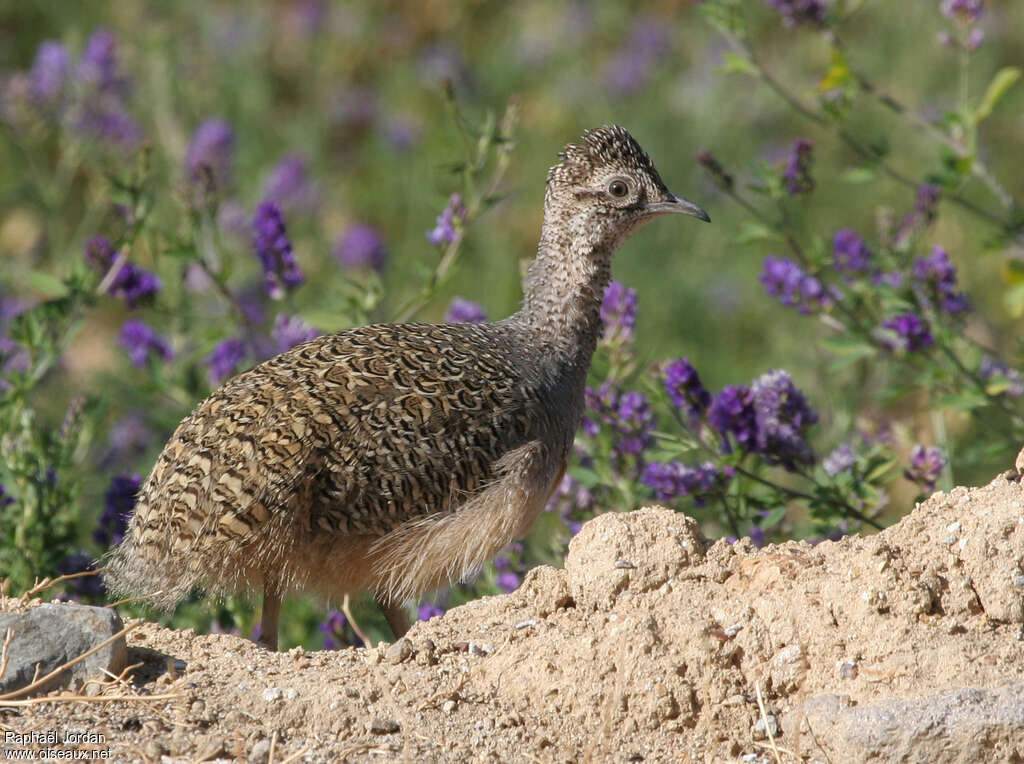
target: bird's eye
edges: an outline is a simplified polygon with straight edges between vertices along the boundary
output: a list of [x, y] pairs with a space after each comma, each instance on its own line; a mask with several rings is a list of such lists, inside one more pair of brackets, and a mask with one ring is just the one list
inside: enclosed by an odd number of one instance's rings
[[609, 184], [607, 189], [609, 194], [613, 197], [618, 198], [624, 198], [629, 192], [629, 186], [627, 182], [621, 179], [614, 179]]

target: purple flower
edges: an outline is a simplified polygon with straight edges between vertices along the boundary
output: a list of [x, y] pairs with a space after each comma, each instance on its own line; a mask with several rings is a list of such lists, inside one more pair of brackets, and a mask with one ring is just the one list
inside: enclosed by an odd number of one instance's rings
[[120, 333], [119, 340], [120, 344], [128, 351], [132, 364], [138, 367], [145, 366], [150, 357], [155, 357], [164, 361], [170, 361], [173, 357], [173, 353], [167, 341], [146, 324], [139, 320], [133, 319], [125, 322]]
[[807, 23], [820, 26], [824, 24], [826, 8], [823, 0], [766, 0], [767, 4], [773, 8], [782, 16], [784, 25], [791, 28]]
[[798, 138], [793, 143], [790, 156], [787, 160], [783, 173], [786, 190], [791, 195], [802, 195], [810, 193], [815, 187], [814, 181], [810, 174], [813, 157], [813, 144], [810, 140], [803, 138]]
[[742, 451], [750, 451], [756, 447], [757, 435], [757, 417], [754, 406], [754, 398], [750, 389], [745, 386], [727, 386], [713, 398], [707, 412], [707, 423], [722, 436], [722, 448], [725, 453], [732, 453], [732, 445], [729, 441], [730, 434]]
[[284, 209], [306, 212], [314, 211], [319, 201], [319, 194], [309, 179], [305, 161], [299, 154], [292, 154], [283, 158], [274, 168], [264, 184], [263, 199], [277, 203]]
[[112, 479], [104, 498], [104, 510], [93, 533], [94, 540], [102, 547], [115, 546], [121, 543], [132, 511], [135, 505], [137, 496], [142, 480], [137, 473], [117, 475]]
[[626, 44], [618, 50], [605, 67], [604, 78], [609, 89], [614, 94], [621, 97], [632, 95], [641, 89], [648, 83], [655, 68], [666, 52], [670, 41], [668, 27], [662, 20], [649, 16], [641, 16], [633, 22], [629, 38]]
[[435, 228], [427, 233], [427, 239], [431, 244], [436, 246], [452, 244], [461, 238], [467, 212], [463, 204], [460, 193], [453, 193], [449, 199], [447, 206], [437, 218]]
[[853, 449], [849, 444], [843, 444], [832, 450], [822, 461], [822, 466], [827, 475], [834, 477], [839, 474], [851, 470], [855, 463], [856, 459]]
[[824, 286], [819, 279], [807, 273], [794, 260], [769, 256], [764, 260], [763, 269], [760, 280], [769, 295], [778, 297], [783, 305], [794, 307], [804, 315], [829, 308], [843, 296], [834, 286]]
[[508, 593], [514, 591], [520, 586], [521, 580], [519, 576], [511, 570], [507, 570], [500, 573], [496, 578], [496, 584], [503, 592]]
[[938, 479], [946, 465], [946, 460], [940, 449], [936, 447], [928, 447], [918, 444], [911, 449], [908, 468], [904, 472], [904, 476], [909, 480], [920, 485], [927, 491], [932, 491]]
[[916, 286], [925, 293], [924, 302], [936, 302], [941, 310], [949, 314], [961, 313], [970, 309], [969, 297], [956, 291], [956, 270], [947, 253], [942, 247], [935, 245], [930, 257], [915, 259], [913, 267], [913, 274]]
[[235, 374], [246, 355], [246, 349], [244, 343], [239, 338], [228, 338], [217, 345], [205, 359], [208, 369], [208, 378], [212, 387], [218, 386], [225, 380]]
[[361, 223], [354, 223], [349, 226], [337, 240], [334, 247], [334, 254], [342, 266], [351, 267], [367, 267], [377, 271], [382, 271], [387, 258], [387, 250], [382, 237], [377, 229], [367, 224]]
[[690, 419], [699, 418], [707, 409], [711, 401], [711, 396], [701, 383], [698, 373], [686, 357], [667, 364], [664, 371], [664, 387], [675, 407], [685, 412]]
[[587, 406], [594, 418], [586, 417], [583, 428], [587, 434], [596, 435], [599, 430], [598, 421], [610, 426], [617, 436], [613, 446], [613, 453], [617, 455], [631, 454], [638, 455], [650, 444], [656, 421], [648, 400], [641, 392], [631, 392], [621, 393], [610, 380], [596, 390], [586, 387], [585, 396]]
[[231, 125], [226, 120], [219, 118], [212, 118], [204, 121], [197, 127], [191, 138], [185, 157], [185, 168], [190, 179], [195, 183], [210, 181], [215, 189], [225, 189], [231, 181], [235, 139]]
[[[133, 263], [125, 262], [120, 267], [108, 287], [107, 294], [124, 299], [128, 307], [132, 308], [154, 296], [161, 287], [161, 281], [158, 276], [143, 269]], [[106, 237], [98, 235], [90, 238], [85, 244], [84, 255], [86, 262], [104, 276], [113, 265], [117, 256], [110, 242]]]
[[284, 352], [297, 345], [315, 338], [321, 335], [320, 331], [308, 324], [300, 316], [288, 316], [280, 312], [276, 317], [272, 331], [272, 337], [277, 346], [279, 352]]
[[14, 499], [9, 495], [7, 494], [6, 487], [2, 484], [0, 484], [0, 508], [8, 506], [14, 503]]
[[900, 244], [906, 241], [915, 231], [926, 228], [936, 219], [938, 211], [938, 205], [941, 198], [941, 187], [926, 184], [919, 187], [916, 192], [914, 209], [904, 217], [894, 237], [895, 243]]
[[803, 437], [806, 429], [818, 421], [818, 416], [809, 406], [804, 395], [794, 384], [789, 374], [783, 370], [772, 370], [756, 379], [751, 386], [756, 427], [756, 449], [765, 459], [768, 464], [778, 464], [790, 471], [795, 471], [798, 464], [812, 465], [815, 460], [813, 453]]
[[943, 0], [941, 7], [941, 12], [949, 18], [966, 23], [972, 23], [977, 21], [983, 13], [984, 9], [984, 4], [983, 0]]
[[45, 40], [38, 46], [30, 74], [31, 90], [32, 96], [37, 104], [49, 105], [58, 102], [64, 93], [70, 70], [70, 56], [64, 44], [54, 40]]
[[635, 289], [629, 288], [617, 281], [612, 281], [605, 290], [600, 310], [600, 316], [604, 326], [604, 340], [611, 342], [617, 340], [628, 341], [632, 339], [636, 321], [637, 309], [637, 293]]
[[[326, 618], [317, 628], [324, 634], [324, 648], [330, 650], [340, 649], [345, 646], [362, 646], [362, 641], [355, 633], [344, 614], [338, 610], [331, 610]], [[259, 638], [254, 633], [254, 639]]]
[[728, 191], [732, 190], [734, 186], [734, 177], [728, 173], [714, 155], [708, 149], [702, 149], [695, 154], [695, 159], [705, 170], [720, 189]]
[[[66, 582], [67, 592], [67, 599], [76, 600], [82, 599], [93, 600], [102, 596], [105, 592], [100, 575], [87, 575]], [[79, 551], [67, 555], [64, 559], [57, 563], [57, 572], [61, 575], [69, 575], [91, 571], [96, 569], [92, 558], [83, 552]]]
[[881, 339], [891, 350], [900, 350], [912, 352], [930, 347], [935, 343], [926, 323], [913, 313], [904, 313], [883, 322], [882, 327], [890, 331]]
[[851, 229], [841, 229], [834, 234], [833, 245], [833, 265], [836, 270], [842, 272], [860, 272], [870, 270], [872, 254], [863, 239]]
[[1009, 367], [997, 359], [986, 356], [981, 361], [978, 372], [983, 381], [1001, 383], [999, 392], [1011, 397], [1019, 397], [1024, 396], [1024, 378], [1018, 370]]
[[252, 222], [254, 247], [262, 263], [267, 292], [272, 299], [279, 299], [283, 297], [285, 288], [294, 288], [304, 283], [304, 276], [299, 268], [293, 252], [292, 245], [288, 237], [283, 216], [278, 206], [272, 202], [261, 202], [256, 208]]
[[102, 92], [107, 92], [119, 90], [121, 85], [117, 69], [117, 40], [109, 30], [102, 28], [97, 28], [88, 38], [78, 65], [77, 75], [80, 80]]
[[420, 605], [417, 612], [418, 621], [426, 621], [436, 617], [443, 616], [446, 611], [438, 605], [434, 603], [427, 602]]
[[734, 476], [732, 470], [728, 468], [721, 470], [710, 462], [689, 466], [676, 460], [665, 464], [654, 462], [647, 464], [640, 481], [653, 490], [657, 500], [670, 502], [681, 496], [692, 496], [698, 506], [702, 505], [711, 493], [723, 491]]
[[445, 321], [448, 323], [480, 323], [486, 321], [486, 313], [478, 303], [456, 296], [451, 302], [445, 315]]

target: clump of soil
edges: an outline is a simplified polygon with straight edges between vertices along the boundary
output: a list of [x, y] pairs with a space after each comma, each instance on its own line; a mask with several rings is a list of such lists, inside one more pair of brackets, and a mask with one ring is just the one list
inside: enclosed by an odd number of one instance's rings
[[876, 535], [818, 544], [792, 542], [757, 550], [747, 543], [708, 542], [691, 518], [659, 508], [601, 515], [585, 525], [571, 544], [564, 570], [545, 567], [531, 571], [518, 591], [473, 602], [415, 627], [398, 644], [336, 651], [271, 653], [239, 637], [171, 631], [147, 623], [129, 634], [129, 663], [143, 661], [127, 687], [110, 686], [107, 695], [138, 694], [140, 699], [99, 702], [53, 702], [0, 711], [0, 729], [73, 729], [104, 734], [105, 743], [80, 746], [112, 749], [115, 760], [333, 761], [343, 759], [573, 761], [697, 761], [1024, 760], [1024, 490], [1013, 473], [980, 488], [937, 493], [896, 525]]

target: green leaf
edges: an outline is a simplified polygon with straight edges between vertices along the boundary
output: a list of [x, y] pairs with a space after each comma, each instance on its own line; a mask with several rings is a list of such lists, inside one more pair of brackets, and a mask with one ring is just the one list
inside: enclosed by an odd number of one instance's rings
[[865, 476], [865, 482], [874, 482], [887, 474], [898, 462], [894, 459], [882, 459], [869, 470]]
[[746, 244], [769, 239], [774, 238], [776, 235], [774, 231], [766, 225], [752, 221], [745, 221], [740, 225], [740, 230], [736, 237], [735, 241], [740, 244]]
[[570, 475], [586, 488], [592, 488], [601, 485], [602, 481], [600, 477], [594, 470], [580, 466], [574, 466], [569, 469]]
[[851, 357], [857, 359], [872, 356], [877, 352], [874, 346], [858, 338], [841, 335], [835, 335], [824, 338], [823, 345], [832, 353], [840, 356]]
[[1008, 311], [1012, 317], [1017, 318], [1024, 316], [1024, 283], [1017, 283], [1005, 292], [1004, 297], [1004, 302]]
[[1009, 66], [1002, 69], [995, 75], [989, 84], [983, 97], [973, 115], [974, 124], [978, 124], [989, 117], [999, 101], [1021, 76], [1022, 70], [1018, 67]]
[[1024, 261], [1012, 259], [1006, 261], [1003, 266], [1003, 282], [1010, 285], [1018, 285], [1024, 282]]
[[984, 395], [974, 390], [965, 390], [939, 397], [935, 402], [935, 408], [950, 408], [958, 411], [969, 412], [985, 405], [989, 402]]
[[41, 293], [48, 298], [54, 298], [66, 296], [68, 293], [67, 285], [61, 280], [53, 275], [42, 271], [32, 270], [27, 273], [25, 277], [26, 282], [29, 287], [34, 290]]
[[772, 509], [767, 516], [762, 519], [759, 525], [762, 529], [774, 527], [783, 520], [787, 513], [787, 509], [785, 505]]
[[871, 182], [876, 179], [877, 174], [873, 168], [865, 167], [851, 167], [841, 173], [840, 180], [846, 183], [857, 184]]
[[719, 67], [719, 71], [726, 74], [743, 74], [756, 77], [759, 76], [758, 70], [750, 60], [733, 51], [726, 51], [723, 57], [724, 63]]

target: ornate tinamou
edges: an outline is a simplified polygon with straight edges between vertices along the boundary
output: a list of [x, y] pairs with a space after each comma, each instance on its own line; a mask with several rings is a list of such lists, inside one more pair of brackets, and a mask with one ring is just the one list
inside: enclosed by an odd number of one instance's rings
[[579, 145], [568, 145], [548, 175], [539, 250], [525, 280], [523, 308], [502, 322], [474, 324], [387, 324], [356, 328], [310, 340], [227, 381], [179, 425], [143, 485], [125, 539], [108, 560], [105, 582], [115, 594], [140, 595], [156, 607], [171, 608], [197, 586], [214, 593], [256, 588], [263, 589], [262, 642], [276, 648], [281, 596], [291, 590], [311, 590], [330, 597], [367, 590], [374, 593], [397, 637], [409, 627], [400, 603], [473, 572], [513, 538], [526, 534], [560, 479], [583, 411], [585, 381], [601, 328], [600, 307], [614, 251], [638, 226], [664, 213], [678, 212], [708, 220], [705, 211], [669, 192], [647, 155], [626, 130], [612, 125], [587, 132]]

